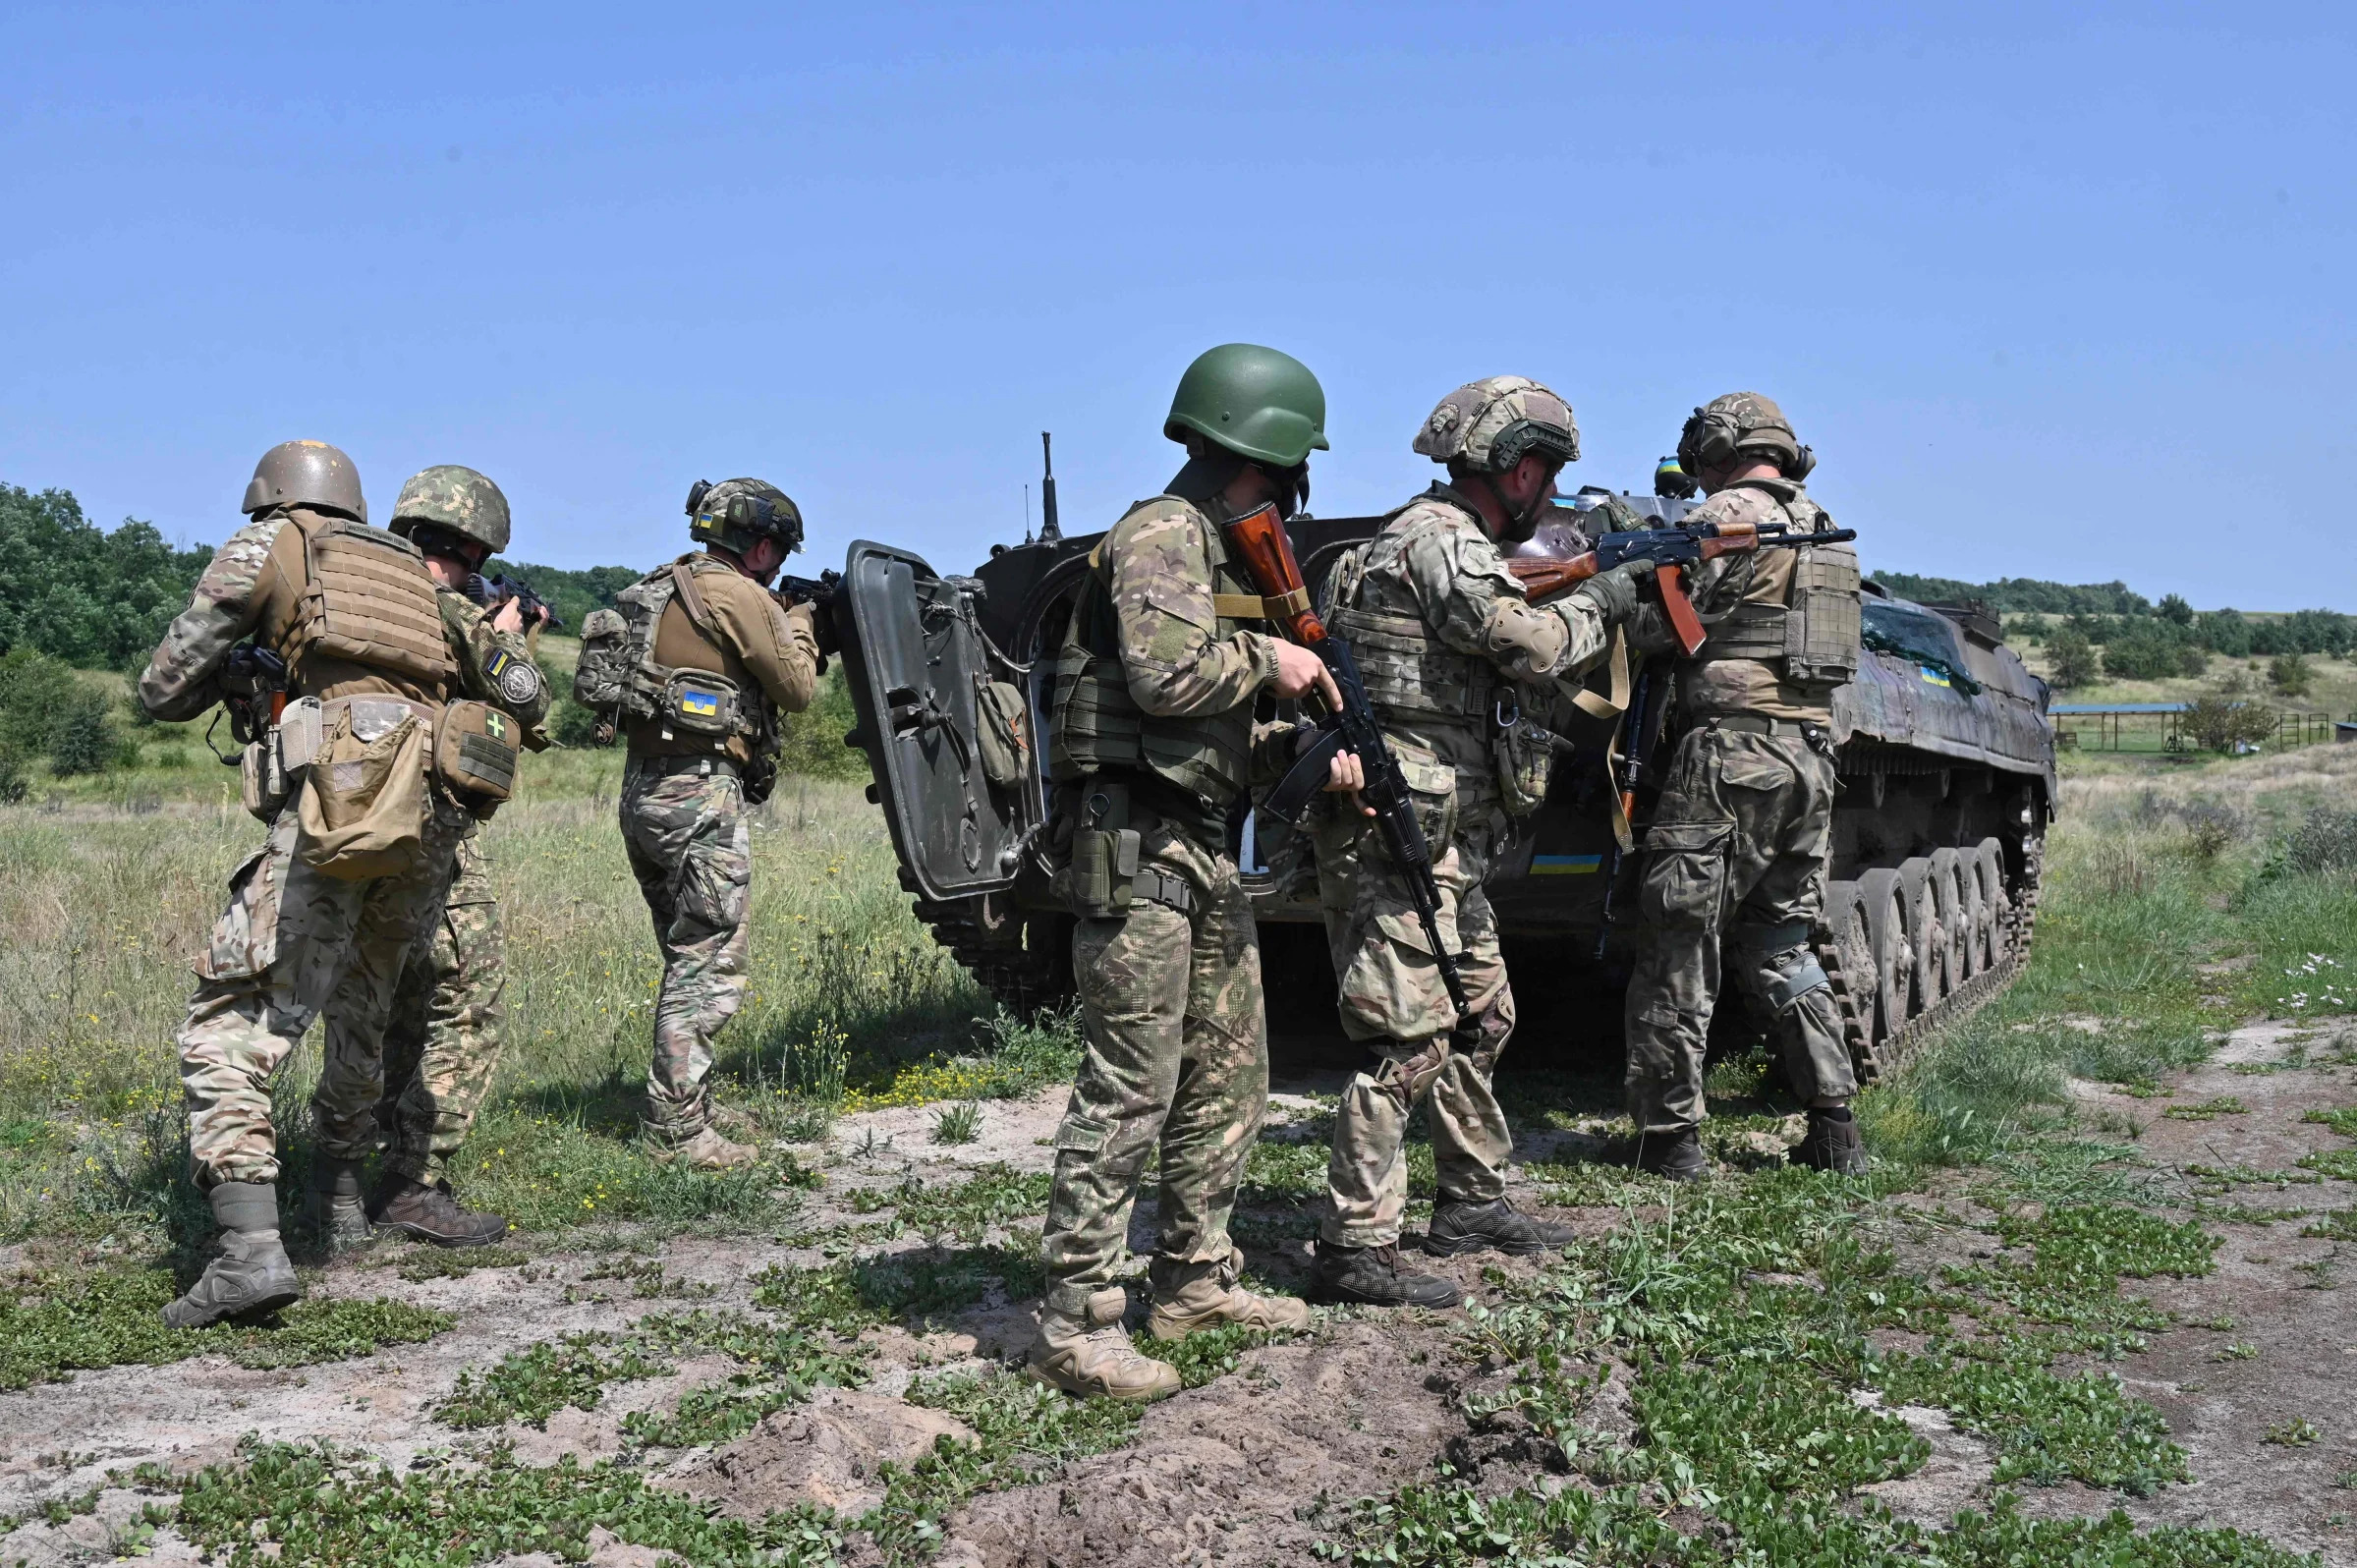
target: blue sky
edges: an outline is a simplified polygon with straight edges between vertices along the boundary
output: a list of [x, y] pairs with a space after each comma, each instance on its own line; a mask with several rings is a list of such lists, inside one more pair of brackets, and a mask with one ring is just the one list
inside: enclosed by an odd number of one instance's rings
[[0, 480], [74, 489], [96, 519], [143, 516], [180, 538], [218, 540], [258, 452], [294, 434], [346, 446], [380, 509], [413, 469], [456, 461], [489, 472], [515, 504], [518, 557], [556, 564], [651, 563], [682, 548], [688, 482], [751, 473], [783, 484], [811, 518], [813, 567], [862, 535], [912, 543], [950, 569], [1020, 533], [1041, 427], [1055, 430], [1067, 527], [1100, 527], [1176, 466], [1158, 425], [1178, 371], [1210, 343], [1257, 339], [1300, 355], [1327, 386], [1333, 450], [1315, 471], [1315, 509], [1330, 515], [1395, 505], [1434, 472], [1407, 444], [1442, 393], [1483, 373], [1535, 374], [1573, 401], [1589, 449], [1570, 480], [1642, 487], [1692, 405], [1738, 386], [1776, 395], [1823, 461], [1813, 486], [1877, 566], [1971, 577], [2116, 578], [2211, 605], [2357, 607], [2357, 556], [2334, 493], [2351, 455], [2357, 159], [2350, 13], [2343, 7], [132, 7], [14, 5], [1, 14]]

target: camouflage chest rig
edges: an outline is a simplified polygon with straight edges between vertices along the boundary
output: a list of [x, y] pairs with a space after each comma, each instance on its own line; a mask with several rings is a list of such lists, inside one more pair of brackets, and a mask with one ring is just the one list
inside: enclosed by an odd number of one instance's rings
[[[1132, 695], [1120, 651], [1119, 626], [1103, 540], [1090, 556], [1091, 571], [1074, 608], [1058, 657], [1049, 730], [1048, 770], [1074, 825], [1069, 877], [1074, 912], [1094, 917], [1115, 915], [1138, 896], [1189, 910], [1193, 899], [1185, 883], [1137, 867], [1139, 834], [1129, 824], [1129, 792], [1136, 787], [1149, 800], [1178, 792], [1197, 803], [1199, 816], [1226, 812], [1249, 789], [1255, 713], [1251, 701], [1214, 714], [1180, 716], [1148, 713]], [[1265, 605], [1228, 552], [1222, 530], [1206, 527], [1217, 640], [1268, 627]], [[1199, 506], [1165, 495], [1134, 506], [1115, 527], [1115, 532], [1149, 508]]]

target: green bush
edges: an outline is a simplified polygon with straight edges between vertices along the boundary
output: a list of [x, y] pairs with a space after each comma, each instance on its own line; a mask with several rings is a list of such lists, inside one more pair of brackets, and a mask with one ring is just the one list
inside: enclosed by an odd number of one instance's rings
[[120, 745], [111, 720], [109, 700], [103, 695], [78, 690], [54, 716], [49, 737], [49, 753], [52, 770], [58, 777], [103, 773], [119, 761]]
[[2312, 808], [2303, 821], [2286, 835], [2278, 861], [2286, 869], [2303, 872], [2357, 872], [2357, 811], [2320, 806]]
[[2313, 673], [2308, 657], [2302, 652], [2285, 652], [2274, 655], [2271, 660], [2268, 673], [2271, 684], [2284, 695], [2297, 698], [2308, 695], [2312, 687]]
[[2049, 678], [2054, 689], [2066, 691], [2091, 685], [2098, 677], [2100, 669], [2098, 656], [2087, 633], [2075, 625], [2066, 625], [2053, 635], [2048, 644], [2051, 665]]
[[145, 657], [173, 616], [181, 610], [212, 551], [207, 548], [176, 549], [149, 524], [127, 520], [110, 534], [85, 520], [75, 496], [64, 490], [31, 491], [0, 482], [0, 649], [36, 649], [82, 667], [122, 668], [130, 659]]
[[2241, 743], [2255, 744], [2273, 736], [2277, 726], [2273, 710], [2245, 700], [2232, 700], [2224, 695], [2206, 695], [2189, 704], [2181, 719], [2183, 732], [2198, 746], [2210, 751], [2232, 752]]
[[785, 715], [781, 722], [780, 772], [819, 778], [862, 780], [870, 776], [865, 753], [845, 746], [842, 741], [858, 722], [856, 710], [839, 662], [823, 677], [811, 707], [801, 714]]

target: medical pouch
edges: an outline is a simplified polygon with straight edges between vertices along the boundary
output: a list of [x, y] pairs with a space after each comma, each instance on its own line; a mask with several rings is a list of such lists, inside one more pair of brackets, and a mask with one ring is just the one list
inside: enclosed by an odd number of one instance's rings
[[502, 803], [512, 797], [522, 725], [510, 715], [481, 701], [463, 700], [447, 703], [434, 730], [433, 764], [437, 776], [463, 802], [472, 806]]

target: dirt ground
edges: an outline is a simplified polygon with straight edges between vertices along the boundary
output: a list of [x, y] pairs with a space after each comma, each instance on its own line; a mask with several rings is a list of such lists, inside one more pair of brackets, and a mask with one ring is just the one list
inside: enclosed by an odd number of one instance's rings
[[[1079, 1462], [1038, 1484], [978, 1496], [952, 1518], [938, 1562], [969, 1567], [1301, 1562], [1325, 1532], [1304, 1513], [1427, 1477], [1443, 1457], [1498, 1490], [1545, 1475], [1542, 1457], [1508, 1432], [1473, 1439], [1461, 1411], [1468, 1366], [1450, 1353], [1454, 1316], [1331, 1312], [1308, 1337], [1247, 1353], [1239, 1371], [1151, 1408], [1133, 1445]], [[458, 1436], [429, 1416], [461, 1372], [570, 1329], [620, 1328], [657, 1305], [599, 1273], [611, 1251], [554, 1249], [521, 1237], [532, 1263], [414, 1283], [399, 1278], [386, 1248], [325, 1269], [314, 1288], [328, 1294], [395, 1297], [453, 1314], [451, 1331], [365, 1359], [284, 1371], [249, 1371], [212, 1356], [165, 1368], [120, 1367], [0, 1395], [0, 1512], [17, 1513], [102, 1484], [106, 1470], [154, 1460], [184, 1474], [230, 1458], [242, 1433], [358, 1444], [397, 1467]], [[2177, 1325], [2116, 1368], [2132, 1394], [2158, 1407], [2190, 1456], [2195, 1481], [2139, 1500], [2078, 1486], [2025, 1489], [2025, 1509], [2045, 1516], [2125, 1509], [2140, 1522], [2232, 1525], [2337, 1563], [2357, 1564], [2356, 1494], [2336, 1483], [2357, 1461], [2357, 1316], [2336, 1275], [2342, 1243], [2298, 1235], [2303, 1219], [2237, 1218], [2213, 1205], [2202, 1216], [2225, 1240], [2209, 1278], [2129, 1283], [2176, 1315]], [[857, 1392], [822, 1390], [721, 1448], [680, 1454], [654, 1478], [747, 1515], [808, 1499], [853, 1516], [878, 1499], [877, 1465], [912, 1458], [959, 1424], [898, 1398], [914, 1373], [1015, 1359], [1031, 1336], [1036, 1303], [991, 1298], [923, 1333], [875, 1330], [876, 1377]], [[2134, 1144], [2154, 1178], [2197, 1199], [2189, 1164], [2287, 1172], [2308, 1152], [2348, 1145], [2302, 1113], [2354, 1100], [2350, 1067], [2310, 1062], [2305, 1032], [2284, 1024], [2239, 1029], [2215, 1059], [2145, 1098], [2082, 1085], [2086, 1110]], [[825, 1145], [801, 1150], [828, 1175], [793, 1233], [780, 1237], [671, 1237], [658, 1245], [664, 1275], [711, 1307], [747, 1306], [760, 1267], [824, 1261], [813, 1234], [856, 1219], [848, 1201], [862, 1187], [955, 1181], [993, 1161], [1044, 1171], [1063, 1094], [985, 1104], [980, 1141], [946, 1149], [927, 1141], [934, 1111], [903, 1108], [844, 1118]], [[621, 1420], [719, 1375], [719, 1362], [688, 1361], [671, 1377], [613, 1385], [596, 1411], [560, 1410], [541, 1430], [512, 1424], [505, 1431], [528, 1462], [619, 1452]], [[1933, 1460], [1914, 1476], [1875, 1488], [1898, 1512], [1934, 1522], [1990, 1497], [1991, 1455], [1935, 1410], [1900, 1412], [1933, 1444]], [[110, 1489], [95, 1513], [58, 1526], [30, 1522], [0, 1540], [0, 1562], [43, 1568], [104, 1559], [140, 1500]], [[2209, 1202], [2266, 1211], [2344, 1207], [2346, 1184], [2243, 1186]], [[1309, 1255], [1297, 1221], [1255, 1249], [1254, 1261], [1276, 1278], [1297, 1277]], [[1327, 1075], [1284, 1081], [1273, 1118], [1306, 1119]], [[1482, 1293], [1484, 1269], [1526, 1264], [1479, 1258], [1426, 1262]], [[656, 1554], [609, 1541], [596, 1560], [645, 1568]], [[2165, 1114], [2230, 1097], [2245, 1108], [2193, 1121]], [[1560, 1133], [1521, 1150], [1527, 1159], [1572, 1155]], [[166, 1526], [150, 1552], [167, 1561], [192, 1555]], [[1599, 1230], [1617, 1217], [1601, 1209], [1548, 1212]], [[2299, 1421], [2322, 1435], [2288, 1447], [2282, 1435]], [[1147, 1244], [1152, 1216], [1144, 1204], [1132, 1241]]]

